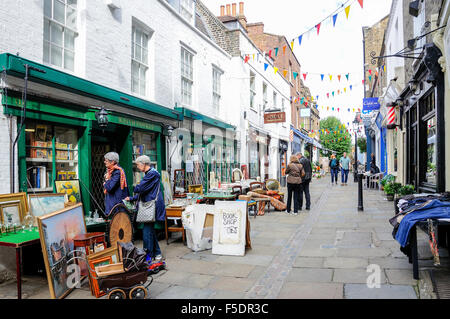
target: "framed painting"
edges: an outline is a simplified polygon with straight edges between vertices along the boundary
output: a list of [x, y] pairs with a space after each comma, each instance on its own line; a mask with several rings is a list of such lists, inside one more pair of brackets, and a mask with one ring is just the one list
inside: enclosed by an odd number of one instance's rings
[[59, 180], [55, 181], [56, 192], [58, 193], [62, 193], [67, 194], [68, 202], [75, 203], [80, 203], [81, 201], [81, 196], [79, 180], [75, 179], [76, 180]]
[[0, 203], [0, 222], [6, 225], [6, 224], [10, 224], [11, 227], [14, 223], [18, 226], [23, 223], [24, 217], [24, 216], [23, 212], [21, 208], [20, 202], [21, 201], [17, 200], [16, 201], [12, 201]]
[[96, 267], [113, 264], [113, 261], [111, 256], [106, 256], [99, 258], [95, 259], [91, 259], [89, 262], [90, 271], [90, 277], [91, 291], [96, 298], [98, 298], [104, 296], [107, 292], [100, 290], [96, 271], [95, 272]]
[[63, 193], [56, 194], [54, 193], [42, 193], [40, 194], [32, 194], [28, 195], [29, 199], [29, 206], [31, 215], [37, 217], [45, 215], [65, 208], [65, 204], [67, 201], [67, 194]]
[[75, 262], [69, 264], [69, 259], [73, 257], [74, 246], [73, 239], [75, 236], [86, 233], [86, 228], [82, 203], [45, 215], [37, 217], [41, 244], [46, 270], [50, 293], [52, 299], [62, 299], [72, 291], [75, 286], [73, 279], [79, 279], [74, 277], [75, 270], [72, 266]]
[[[18, 200], [20, 203], [20, 213], [22, 217], [20, 218], [22, 218], [28, 214], [29, 210], [28, 202], [27, 199], [25, 191], [20, 193], [4, 194], [0, 194], [0, 204], [5, 203], [17, 202]], [[12, 209], [14, 208], [9, 208]]]

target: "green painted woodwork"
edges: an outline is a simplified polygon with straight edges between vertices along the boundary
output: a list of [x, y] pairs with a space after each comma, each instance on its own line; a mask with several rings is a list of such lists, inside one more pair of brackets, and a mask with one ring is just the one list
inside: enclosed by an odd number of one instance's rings
[[182, 107], [175, 107], [175, 110], [180, 112], [182, 114], [183, 118], [186, 117], [195, 120], [200, 120], [205, 123], [219, 128], [227, 129], [231, 129], [235, 130], [237, 128], [234, 126], [226, 123], [201, 114], [186, 108]]
[[57, 176], [56, 169], [56, 143], [56, 136], [53, 136], [52, 141], [52, 179], [51, 179], [53, 186], [53, 192], [56, 193], [56, 186], [54, 181], [55, 181]]
[[0, 69], [5, 69], [8, 74], [20, 76], [24, 76], [25, 72], [25, 64], [32, 66], [45, 71], [45, 74], [31, 70], [29, 72], [29, 80], [56, 87], [71, 92], [95, 98], [116, 104], [125, 105], [129, 107], [153, 113], [163, 117], [174, 119], [180, 119], [181, 115], [179, 111], [168, 108], [104, 86], [95, 83], [63, 72], [49, 67], [8, 53], [0, 54]]
[[[24, 125], [20, 133], [20, 136], [17, 142], [18, 165], [19, 175], [19, 191], [22, 192], [26, 192], [27, 190], [27, 180], [26, 157], [26, 135], [25, 131], [26, 125]], [[19, 134], [20, 125], [20, 121], [17, 121], [17, 130]]]
[[119, 158], [120, 166], [124, 169], [130, 194], [132, 194], [133, 190], [133, 142], [132, 137], [133, 129], [129, 127], [122, 127], [116, 134], [118, 138], [118, 146], [120, 150], [119, 154]]
[[[76, 126], [86, 126], [88, 121], [78, 119], [68, 118], [64, 118], [60, 116], [51, 114], [41, 113], [29, 110], [27, 105], [26, 118], [41, 121], [53, 122], [58, 123]], [[23, 112], [18, 109], [9, 107], [7, 112], [5, 108], [5, 114], [17, 116], [19, 119]]]
[[84, 210], [85, 215], [87, 215], [91, 209], [90, 191], [92, 193], [91, 170], [92, 170], [91, 163], [91, 151], [92, 147], [91, 143], [92, 125], [93, 121], [87, 121], [87, 126], [83, 129], [79, 138], [78, 145], [78, 164], [78, 175], [80, 182], [81, 193]]

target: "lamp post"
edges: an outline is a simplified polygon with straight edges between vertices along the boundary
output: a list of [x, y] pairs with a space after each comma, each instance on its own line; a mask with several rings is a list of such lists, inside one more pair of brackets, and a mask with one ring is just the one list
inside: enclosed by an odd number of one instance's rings
[[354, 182], [357, 182], [358, 180], [357, 176], [358, 172], [358, 165], [357, 148], [358, 148], [357, 141], [357, 132], [359, 124], [357, 120], [355, 119], [353, 122], [353, 127], [355, 134], [355, 148], [354, 167]]

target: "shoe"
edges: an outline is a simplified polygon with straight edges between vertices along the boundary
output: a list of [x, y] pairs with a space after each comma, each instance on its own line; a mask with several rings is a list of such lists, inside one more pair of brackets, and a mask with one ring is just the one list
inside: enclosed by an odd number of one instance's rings
[[296, 212], [294, 212], [293, 215], [296, 216], [299, 214]]
[[306, 208], [306, 210], [310, 210], [310, 208]]
[[162, 260], [162, 255], [160, 254], [156, 256], [155, 255], [154, 261], [158, 262]]

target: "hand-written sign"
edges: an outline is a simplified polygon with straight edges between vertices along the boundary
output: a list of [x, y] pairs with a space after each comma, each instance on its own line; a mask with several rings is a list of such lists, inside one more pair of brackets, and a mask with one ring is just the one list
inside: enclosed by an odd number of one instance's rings
[[264, 124], [277, 123], [281, 123], [286, 122], [286, 113], [284, 112], [276, 112], [274, 113], [265, 113], [264, 116]]
[[240, 229], [239, 225], [240, 221], [240, 211], [227, 211], [221, 210], [220, 213], [222, 218], [220, 235], [219, 240], [219, 244], [238, 244], [240, 240]]

